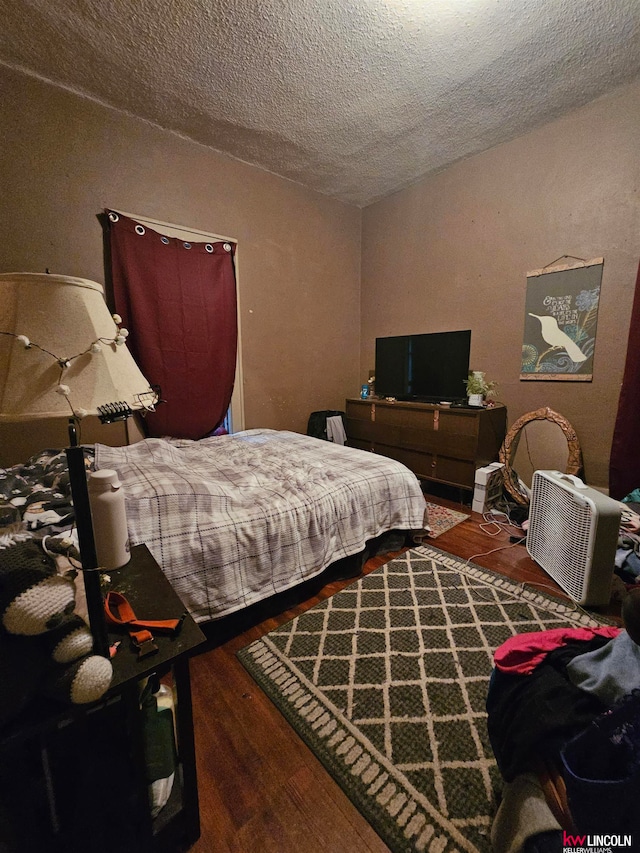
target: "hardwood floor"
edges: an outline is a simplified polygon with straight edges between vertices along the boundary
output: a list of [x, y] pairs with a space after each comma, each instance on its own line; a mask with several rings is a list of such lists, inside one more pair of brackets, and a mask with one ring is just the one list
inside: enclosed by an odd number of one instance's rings
[[[294, 593], [267, 607], [258, 608], [210, 628], [208, 649], [191, 660], [191, 673], [201, 819], [201, 837], [191, 849], [192, 853], [383, 853], [388, 849], [235, 658], [237, 650], [354, 581], [350, 579], [308, 584], [302, 600]], [[435, 547], [568, 600], [566, 595], [528, 556], [525, 546], [512, 544], [505, 529], [490, 537], [480, 515], [453, 501], [427, 493], [426, 500], [470, 513], [471, 517], [431, 542]], [[369, 559], [363, 570], [368, 573], [393, 555]], [[618, 616], [619, 604], [608, 609], [608, 615]]]

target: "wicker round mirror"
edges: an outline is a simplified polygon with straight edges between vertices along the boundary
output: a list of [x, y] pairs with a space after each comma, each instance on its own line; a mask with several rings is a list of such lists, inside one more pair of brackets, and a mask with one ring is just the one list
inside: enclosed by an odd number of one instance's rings
[[558, 470], [566, 474], [581, 475], [583, 466], [581, 449], [575, 430], [565, 417], [546, 407], [522, 415], [509, 429], [500, 450], [499, 459], [505, 466], [503, 470], [504, 486], [513, 499], [520, 505], [525, 506], [529, 504], [528, 488], [534, 470]]

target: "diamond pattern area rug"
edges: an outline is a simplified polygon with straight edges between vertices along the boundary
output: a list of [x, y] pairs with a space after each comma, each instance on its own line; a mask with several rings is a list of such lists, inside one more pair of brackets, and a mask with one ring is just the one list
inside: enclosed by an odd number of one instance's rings
[[428, 539], [434, 539], [470, 517], [469, 515], [446, 507], [427, 502], [427, 512], [429, 528]]
[[494, 650], [513, 634], [562, 626], [598, 624], [590, 616], [542, 593], [532, 590], [427, 545], [408, 551], [237, 653], [241, 662], [394, 853], [426, 851], [441, 853], [490, 851], [489, 832], [501, 783], [487, 735], [485, 704]]

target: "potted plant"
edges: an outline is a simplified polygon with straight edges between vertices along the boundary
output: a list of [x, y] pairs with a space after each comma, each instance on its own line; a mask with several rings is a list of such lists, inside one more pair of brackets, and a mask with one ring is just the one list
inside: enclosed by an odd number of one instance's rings
[[482, 406], [485, 399], [494, 397], [496, 392], [496, 382], [487, 380], [483, 371], [471, 371], [465, 383], [469, 405], [474, 406]]

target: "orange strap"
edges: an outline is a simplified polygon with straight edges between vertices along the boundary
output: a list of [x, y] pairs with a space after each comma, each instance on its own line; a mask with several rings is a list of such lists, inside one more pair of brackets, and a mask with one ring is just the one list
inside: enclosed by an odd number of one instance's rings
[[139, 658], [158, 651], [154, 641], [153, 635], [149, 629], [153, 629], [157, 632], [175, 634], [179, 633], [186, 616], [186, 611], [179, 619], [155, 620], [141, 620], [137, 618], [131, 606], [125, 596], [117, 592], [109, 591], [105, 599], [105, 612], [107, 620], [111, 623], [128, 629], [132, 641], [137, 648]]
[[157, 620], [141, 620], [137, 618], [127, 599], [121, 593], [109, 591], [105, 600], [105, 610], [108, 620], [114, 624], [145, 628], [152, 628], [158, 631], [169, 633], [176, 633], [182, 626], [186, 613], [177, 619]]

